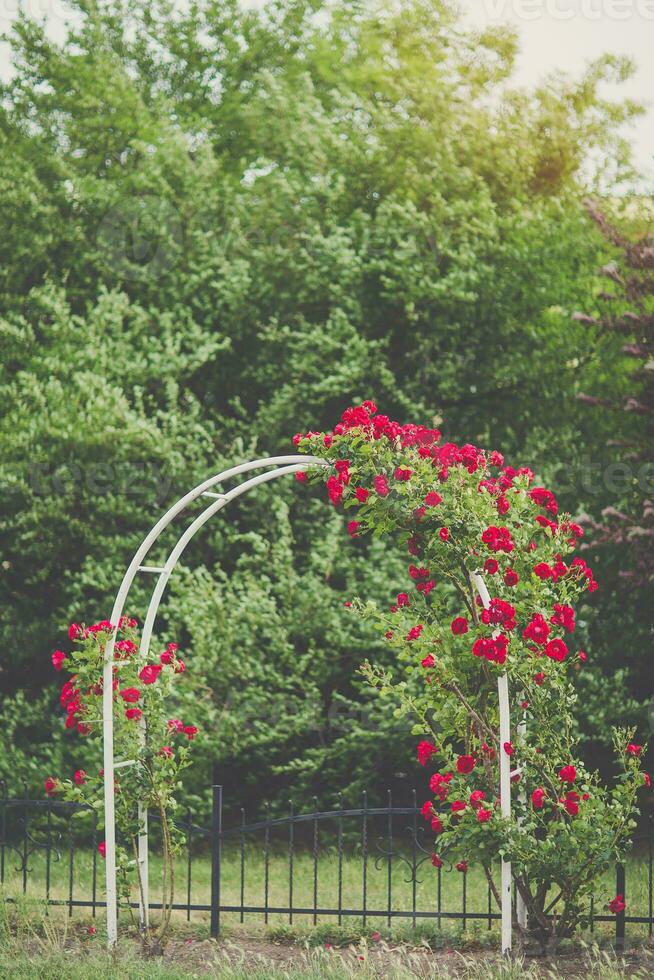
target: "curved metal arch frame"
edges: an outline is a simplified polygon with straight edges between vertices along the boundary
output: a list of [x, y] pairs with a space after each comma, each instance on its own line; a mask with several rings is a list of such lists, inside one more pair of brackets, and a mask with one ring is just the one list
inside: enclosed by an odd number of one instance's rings
[[[300, 455], [290, 455], [256, 459], [227, 469], [202, 482], [177, 501], [156, 523], [140, 545], [125, 573], [115, 600], [110, 619], [114, 627], [106, 647], [103, 674], [103, 741], [107, 934], [109, 948], [115, 946], [118, 934], [114, 784], [115, 768], [131, 764], [132, 759], [115, 763], [113, 735], [113, 685], [114, 650], [119, 622], [123, 614], [131, 586], [139, 573], [156, 574], [157, 578], [145, 617], [138, 655], [145, 660], [149, 651], [155, 619], [168, 581], [185, 548], [207, 521], [233, 500], [260, 485], [282, 476], [305, 471], [313, 466], [327, 467], [329, 463], [320, 458]], [[146, 566], [143, 562], [164, 531], [178, 515], [203, 495], [214, 500], [185, 529], [170, 552], [163, 566]], [[502, 750], [503, 743], [510, 740], [510, 715], [507, 674], [498, 677], [498, 690], [500, 721], [500, 743], [498, 747], [500, 766], [500, 798], [502, 815], [511, 818], [510, 768], [509, 756]], [[501, 885], [502, 953], [510, 954], [512, 943], [512, 881], [511, 864], [503, 860]], [[148, 854], [147, 809], [139, 808], [139, 820], [142, 831], [139, 837], [138, 854], [143, 886], [139, 904], [141, 929], [148, 926]], [[215, 493], [211, 488], [232, 478], [264, 467], [277, 467], [250, 478], [225, 493]], [[484, 606], [488, 608], [490, 597], [482, 576], [476, 572], [472, 578]]]
[[[327, 466], [326, 461], [311, 456], [290, 455], [257, 459], [227, 469], [202, 482], [181, 498], [161, 517], [141, 543], [125, 573], [114, 603], [110, 619], [114, 629], [106, 646], [103, 673], [103, 743], [107, 930], [109, 947], [114, 946], [117, 940], [116, 848], [114, 790], [115, 768], [131, 764], [131, 759], [116, 763], [114, 757], [112, 689], [115, 645], [119, 621], [123, 615], [131, 586], [139, 573], [154, 574], [157, 578], [144, 621], [138, 656], [145, 660], [149, 650], [155, 618], [168, 581], [185, 548], [207, 521], [232, 501], [255, 487], [282, 476], [304, 471], [314, 466]], [[143, 564], [150, 551], [175, 518], [201, 497], [211, 497], [212, 501], [185, 529], [170, 552], [163, 566], [149, 566]], [[148, 921], [148, 856], [147, 811], [141, 808], [139, 815], [142, 831], [139, 840], [138, 854], [144, 893], [140, 901], [140, 924], [145, 929]], [[224, 493], [215, 493], [211, 488], [237, 476], [268, 467], [276, 467], [248, 479]]]

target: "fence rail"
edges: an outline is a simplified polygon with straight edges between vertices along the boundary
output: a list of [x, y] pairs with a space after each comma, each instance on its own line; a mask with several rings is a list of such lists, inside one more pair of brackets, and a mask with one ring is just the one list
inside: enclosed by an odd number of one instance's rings
[[[344, 806], [340, 795], [334, 808], [319, 811], [317, 799], [309, 812], [296, 812], [291, 801], [286, 815], [272, 816], [267, 806], [265, 818], [248, 823], [243, 809], [239, 823], [223, 828], [223, 788], [214, 785], [211, 828], [195, 824], [190, 809], [177, 824], [184, 837], [182, 892], [172, 907], [190, 920], [192, 913], [209, 913], [212, 936], [220, 935], [222, 915], [259, 916], [268, 924], [271, 916], [284, 916], [291, 924], [296, 917], [306, 917], [315, 925], [319, 919], [362, 920], [364, 927], [373, 919], [388, 924], [407, 919], [413, 928], [428, 921], [441, 928], [444, 921], [485, 923], [489, 930], [500, 917], [487, 882], [470, 890], [468, 874], [450, 875], [451, 867], [432, 869], [430, 861], [432, 846], [414, 796], [410, 806], [395, 806], [389, 791], [385, 806], [370, 806], [365, 792], [360, 807]], [[48, 906], [66, 906], [71, 917], [75, 909], [90, 909], [93, 917], [106, 906], [101, 897], [104, 867], [98, 853], [98, 814], [81, 804], [29, 798], [25, 789], [22, 797], [8, 797], [5, 785], [0, 781], [0, 883], [9, 900], [22, 894], [41, 899]], [[616, 916], [597, 910], [593, 899], [588, 912], [591, 931], [599, 923], [614, 923], [616, 945], [624, 948], [627, 925], [645, 926], [650, 939], [654, 932], [654, 834], [651, 821], [648, 832], [633, 839], [642, 852], [637, 871], [640, 907], [628, 898], [627, 869], [622, 864], [615, 867], [615, 891], [627, 896], [628, 910]], [[75, 818], [81, 810], [89, 814], [85, 848], [76, 841]], [[458, 890], [461, 902], [454, 907], [451, 898]], [[161, 903], [150, 902], [150, 909], [161, 909]]]

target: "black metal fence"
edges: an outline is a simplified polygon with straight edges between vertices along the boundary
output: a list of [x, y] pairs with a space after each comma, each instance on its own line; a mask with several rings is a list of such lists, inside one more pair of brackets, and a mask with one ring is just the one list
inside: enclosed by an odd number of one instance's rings
[[[219, 936], [223, 915], [234, 916], [241, 922], [254, 915], [265, 922], [302, 919], [314, 924], [326, 919], [388, 925], [404, 919], [413, 929], [420, 923], [430, 923], [439, 928], [450, 919], [465, 929], [471, 921], [491, 929], [500, 916], [487, 883], [445, 865], [435, 870], [431, 864], [432, 841], [414, 797], [409, 806], [395, 806], [389, 792], [384, 806], [371, 806], [364, 792], [360, 807], [347, 807], [339, 796], [335, 808], [320, 811], [316, 800], [310, 812], [296, 813], [291, 802], [285, 815], [273, 816], [267, 807], [264, 819], [248, 822], [244, 809], [235, 825], [223, 828], [223, 787], [214, 785], [211, 828], [194, 824], [190, 810], [177, 823], [184, 836], [184, 851], [178, 861], [184, 868], [174, 908], [190, 920], [193, 913], [209, 913], [212, 936]], [[43, 901], [46, 906], [65, 906], [70, 917], [76, 908], [90, 910], [93, 917], [106, 904], [102, 901], [104, 864], [98, 853], [97, 814], [77, 804], [32, 799], [26, 794], [10, 798], [0, 782], [0, 884], [9, 900], [22, 895]], [[648, 832], [633, 839], [637, 862], [615, 868], [615, 892], [626, 896], [627, 912], [614, 916], [591, 900], [589, 911], [590, 931], [599, 923], [613, 923], [616, 946], [624, 947], [627, 924], [638, 925], [652, 938], [654, 930], [653, 832], [651, 822]], [[152, 852], [156, 855], [157, 822], [153, 822]], [[75, 828], [83, 812], [85, 823], [81, 834]], [[151, 909], [161, 908], [161, 902], [151, 901]]]

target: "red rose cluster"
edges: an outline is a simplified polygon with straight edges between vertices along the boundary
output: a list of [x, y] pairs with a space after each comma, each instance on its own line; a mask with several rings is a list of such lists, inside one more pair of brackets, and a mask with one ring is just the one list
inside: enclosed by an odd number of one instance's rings
[[[98, 716], [99, 708], [93, 705], [93, 699], [103, 695], [103, 677], [90, 686], [80, 687], [78, 675], [74, 674], [62, 686], [59, 701], [66, 714], [65, 728], [77, 730], [79, 734], [88, 735], [93, 731], [89, 719]], [[138, 621], [122, 616], [118, 624], [117, 637], [114, 647], [114, 658], [117, 663], [113, 668], [113, 701], [124, 705], [124, 716], [128, 722], [138, 722], [144, 714], [144, 690], [134, 686], [121, 687], [118, 679], [119, 663], [126, 661], [137, 654], [137, 646], [132, 639], [119, 635], [126, 630], [135, 630]], [[138, 678], [144, 687], [155, 685], [164, 669], [169, 668], [177, 674], [185, 672], [185, 664], [178, 653], [178, 644], [169, 643], [159, 657], [159, 663], [145, 663], [138, 673]], [[68, 634], [72, 642], [81, 643], [104, 634], [103, 644], [115, 628], [109, 621], [104, 620], [89, 627], [85, 627], [75, 623], [69, 627]], [[177, 719], [172, 719], [168, 724], [168, 733], [182, 735], [191, 742], [199, 732], [195, 725], [185, 725]], [[57, 649], [51, 656], [52, 666], [57, 672], [72, 661], [72, 657]], [[61, 781], [52, 776], [45, 780], [45, 793], [51, 797], [63, 788]], [[80, 788], [87, 782], [87, 773], [82, 768], [74, 773], [72, 782]], [[165, 758], [171, 758], [173, 754], [171, 746], [163, 746], [158, 753]]]

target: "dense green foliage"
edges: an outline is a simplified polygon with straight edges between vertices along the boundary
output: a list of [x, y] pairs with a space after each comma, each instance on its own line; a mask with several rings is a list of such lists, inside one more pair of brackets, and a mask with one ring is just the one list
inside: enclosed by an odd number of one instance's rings
[[[616, 359], [620, 340], [570, 318], [573, 310], [589, 308], [606, 246], [580, 205], [590, 161], [617, 181], [625, 153], [615, 129], [633, 108], [601, 101], [601, 81], [626, 75], [628, 66], [608, 58], [574, 85], [560, 79], [531, 94], [509, 87], [516, 41], [504, 32], [465, 35], [439, 0], [407, 0], [385, 5], [272, 0], [264, 12], [241, 11], [236, 1], [192, 3], [179, 12], [160, 0], [123, 4], [78, 0], [69, 40], [56, 46], [34, 20], [19, 19], [13, 38], [15, 77], [2, 89], [0, 107], [0, 184], [3, 200], [0, 274], [2, 547], [0, 632], [3, 732], [15, 748], [0, 761], [0, 775], [40, 783], [44, 770], [66, 771], [74, 758], [62, 728], [52, 735], [49, 718], [57, 697], [47, 658], [69, 620], [104, 618], [127, 560], [164, 505], [227, 462], [290, 449], [289, 436], [299, 428], [320, 428], [353, 401], [372, 396], [394, 417], [443, 418], [446, 437], [493, 444], [527, 462], [537, 457], [562, 502], [597, 512], [616, 495], [601, 482], [579, 487], [587, 458], [602, 472], [617, 450], [608, 445], [612, 424], [575, 399], [579, 391], [627, 392], [631, 368]], [[215, 762], [232, 801], [355, 791], [413, 780], [407, 741], [390, 733], [393, 722], [368, 700], [353, 672], [362, 659], [387, 657], [364, 624], [346, 619], [341, 602], [352, 593], [388, 597], [400, 574], [380, 544], [343, 546], [338, 521], [310, 491], [279, 482], [251, 496], [196, 539], [172, 585], [160, 630], [178, 639], [189, 662], [195, 717], [204, 730], [193, 790], [203, 794]], [[611, 650], [612, 700], [603, 687], [588, 725], [603, 739], [603, 711], [632, 716], [627, 644]]]

